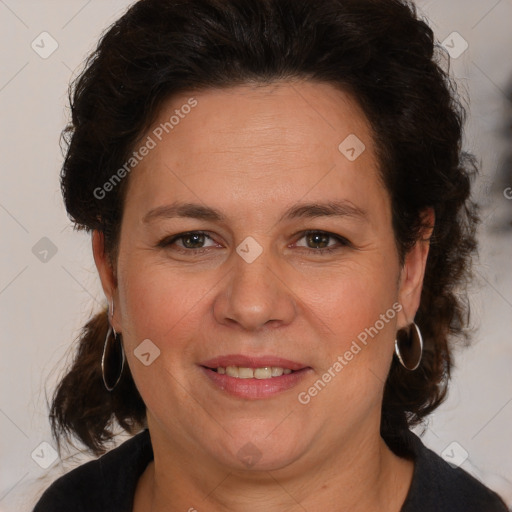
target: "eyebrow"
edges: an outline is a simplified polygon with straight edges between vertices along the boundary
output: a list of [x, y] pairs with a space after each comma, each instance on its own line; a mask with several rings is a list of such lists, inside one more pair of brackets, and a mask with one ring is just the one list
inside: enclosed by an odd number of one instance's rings
[[[327, 216], [334, 217], [352, 217], [362, 221], [368, 221], [367, 212], [361, 208], [356, 206], [349, 201], [345, 200], [338, 200], [321, 203], [317, 202], [312, 203], [298, 204], [293, 206], [286, 210], [279, 220], [279, 222], [301, 218], [314, 218]], [[149, 211], [143, 218], [143, 222], [146, 223], [162, 218], [166, 219], [175, 218], [191, 218], [203, 220], [222, 222], [226, 221], [226, 216], [219, 210], [199, 204], [180, 202], [174, 202], [174, 203], [157, 207]]]

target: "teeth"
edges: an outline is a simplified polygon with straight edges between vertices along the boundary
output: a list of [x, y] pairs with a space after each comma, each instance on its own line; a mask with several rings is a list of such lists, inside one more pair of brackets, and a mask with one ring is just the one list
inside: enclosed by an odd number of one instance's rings
[[238, 367], [238, 378], [245, 379], [252, 378], [254, 377], [254, 373], [253, 369], [249, 368], [242, 367]]
[[233, 366], [227, 366], [226, 368], [222, 367], [217, 367], [217, 373], [221, 374], [225, 374], [231, 377], [246, 379], [252, 378], [261, 379], [268, 379], [274, 377], [278, 377], [284, 374], [285, 375], [289, 374], [293, 371], [287, 368], [277, 367], [269, 367], [253, 368]]
[[239, 368], [235, 366], [228, 366], [227, 368], [226, 366], [225, 372], [228, 376], [233, 377], [239, 377]]
[[262, 368], [258, 368], [253, 371], [254, 378], [259, 379], [267, 379], [272, 377], [272, 371], [271, 367], [264, 367]]

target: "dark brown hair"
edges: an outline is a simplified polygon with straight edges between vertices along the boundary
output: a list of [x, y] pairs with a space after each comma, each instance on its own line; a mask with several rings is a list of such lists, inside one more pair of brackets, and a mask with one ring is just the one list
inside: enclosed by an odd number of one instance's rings
[[[329, 83], [352, 94], [362, 107], [373, 128], [383, 182], [391, 196], [394, 233], [401, 260], [422, 234], [422, 212], [428, 207], [435, 209], [435, 222], [419, 311], [415, 319], [423, 334], [425, 346], [421, 366], [414, 372], [407, 371], [394, 358], [385, 387], [382, 409], [381, 435], [390, 442], [434, 410], [444, 399], [451, 366], [449, 342], [456, 337], [465, 339], [469, 309], [464, 297], [475, 243], [476, 207], [470, 200], [470, 182], [476, 171], [475, 157], [460, 148], [466, 112], [457, 95], [456, 87], [441, 64], [446, 56], [435, 43], [431, 28], [419, 18], [412, 3], [394, 0], [144, 0], [135, 3], [103, 36], [72, 89], [71, 97], [72, 121], [63, 133], [68, 146], [61, 176], [62, 189], [67, 211], [78, 229], [99, 230], [105, 235], [106, 250], [114, 269], [127, 177], [103, 199], [93, 193], [123, 166], [155, 118], [163, 101], [178, 93], [252, 83], [259, 84], [298, 79]], [[126, 365], [119, 385], [110, 394], [103, 385], [100, 364], [103, 345], [108, 326], [106, 311], [101, 311], [89, 321], [80, 335], [74, 362], [54, 393], [50, 416], [55, 439], [73, 434], [96, 454], [103, 453], [105, 441], [112, 438], [114, 421], [131, 434], [145, 425], [145, 407]]]

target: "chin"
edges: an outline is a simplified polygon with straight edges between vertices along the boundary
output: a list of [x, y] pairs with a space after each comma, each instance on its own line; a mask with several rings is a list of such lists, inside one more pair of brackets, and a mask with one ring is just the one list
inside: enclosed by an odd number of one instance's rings
[[236, 470], [267, 471], [272, 471], [282, 469], [298, 459], [304, 450], [299, 440], [292, 435], [274, 436], [267, 436], [275, 427], [275, 423], [272, 428], [263, 429], [251, 436], [247, 431], [241, 435], [230, 437], [226, 440], [229, 446], [219, 450], [221, 443], [217, 444], [214, 456], [224, 464]]

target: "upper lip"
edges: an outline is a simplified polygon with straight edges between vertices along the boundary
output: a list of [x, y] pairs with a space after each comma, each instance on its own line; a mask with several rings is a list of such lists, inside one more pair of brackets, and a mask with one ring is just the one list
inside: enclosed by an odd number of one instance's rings
[[218, 356], [208, 360], [198, 363], [202, 366], [210, 368], [214, 368], [231, 366], [235, 366], [251, 368], [274, 367], [288, 368], [294, 371], [309, 367], [308, 366], [299, 362], [293, 361], [279, 357], [269, 355], [267, 356], [250, 356], [238, 354], [229, 354], [231, 355]]

